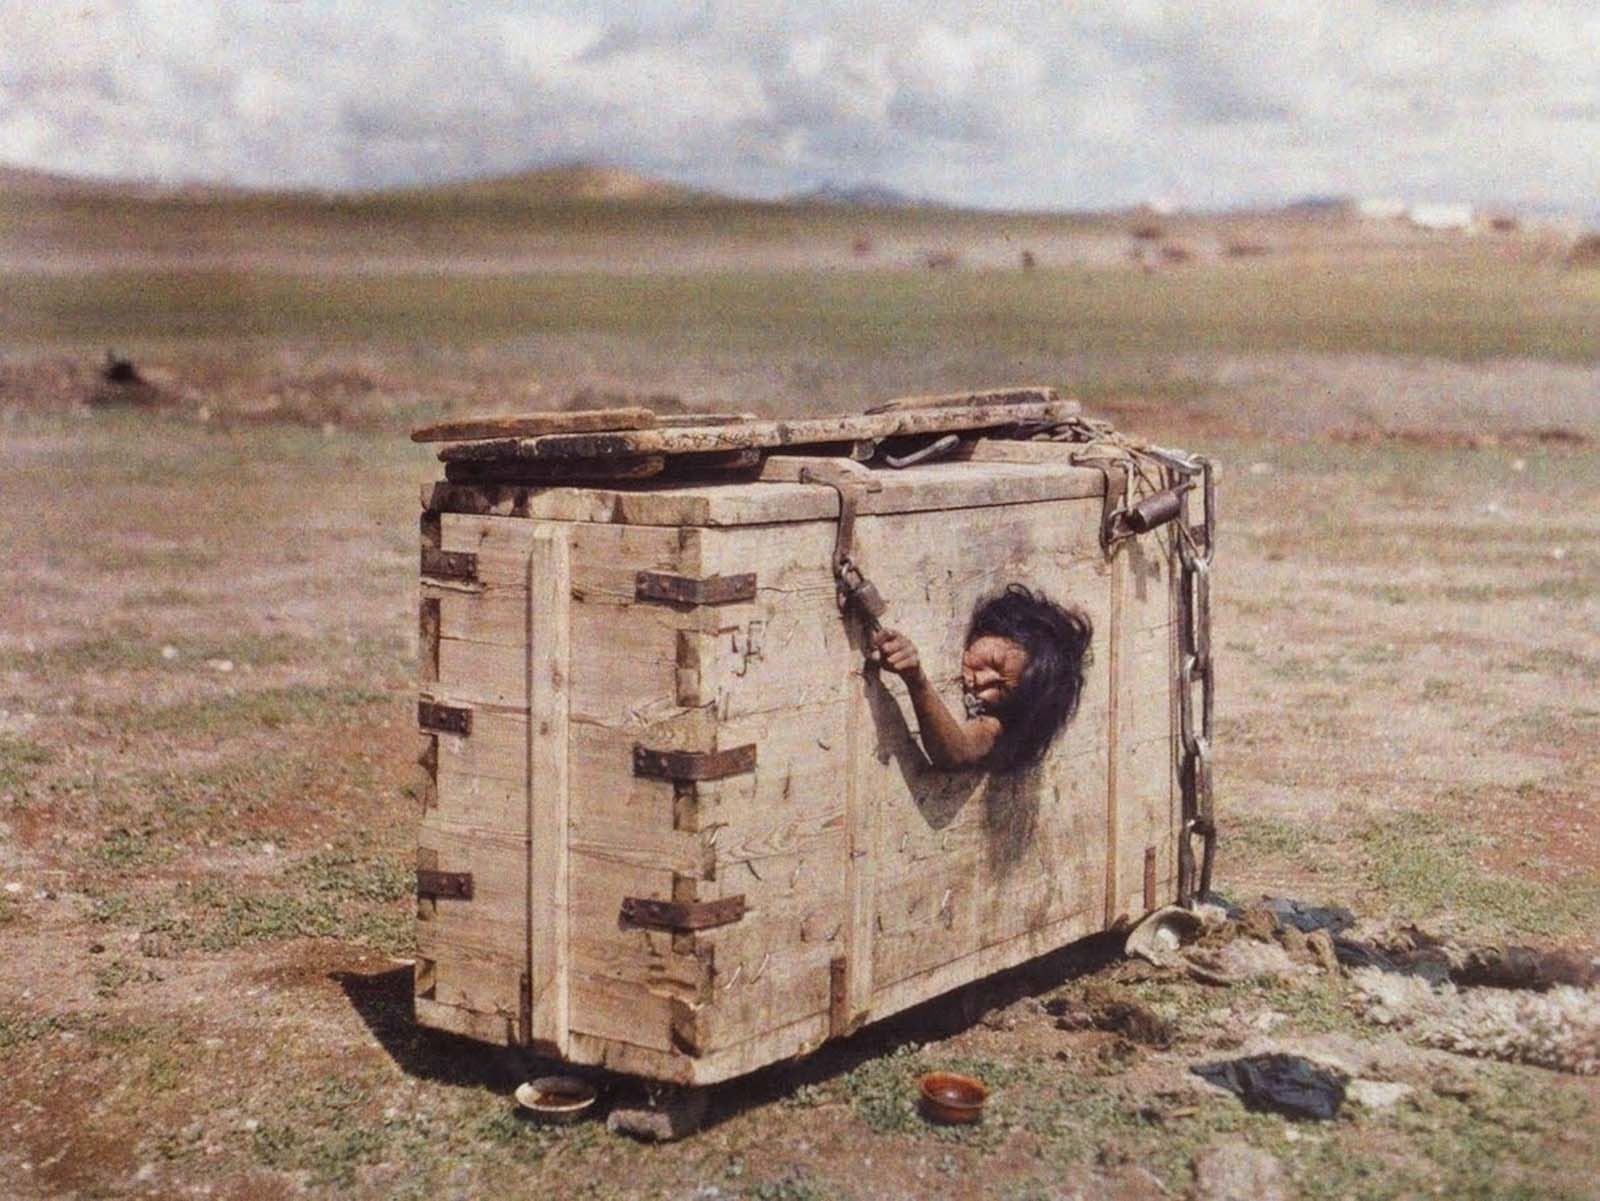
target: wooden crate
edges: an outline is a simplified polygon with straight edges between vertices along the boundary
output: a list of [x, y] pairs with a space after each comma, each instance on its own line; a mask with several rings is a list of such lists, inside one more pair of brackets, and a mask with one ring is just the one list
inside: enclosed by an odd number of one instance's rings
[[913, 637], [937, 686], [958, 707], [960, 642], [975, 600], [1015, 580], [1085, 609], [1094, 623], [1093, 658], [1079, 712], [1038, 769], [1006, 774], [940, 772], [923, 766], [908, 700], [897, 677], [865, 667], [855, 624], [840, 616], [829, 565], [840, 499], [829, 486], [798, 482], [797, 459], [773, 456], [752, 482], [538, 486], [438, 483], [424, 488], [421, 720], [429, 785], [420, 838], [416, 1012], [422, 1024], [664, 1081], [703, 1085], [753, 1070], [1176, 899], [1180, 817], [1173, 526], [1102, 549], [1105, 478], [1049, 443], [979, 443], [959, 461], [871, 471], [882, 488], [863, 499], [855, 555], [891, 606], [886, 621]]

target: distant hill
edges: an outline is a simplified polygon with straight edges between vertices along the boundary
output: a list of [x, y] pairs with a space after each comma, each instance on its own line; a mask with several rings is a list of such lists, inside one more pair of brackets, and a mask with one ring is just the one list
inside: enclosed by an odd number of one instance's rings
[[93, 197], [133, 200], [158, 200], [176, 198], [195, 200], [215, 200], [250, 195], [250, 190], [231, 185], [194, 182], [169, 183], [145, 179], [116, 179], [92, 176], [78, 176], [0, 164], [0, 195], [21, 196], [40, 198]]
[[537, 205], [594, 202], [661, 204], [688, 204], [722, 199], [713, 193], [701, 191], [617, 167], [582, 163], [536, 168], [510, 174], [388, 191], [400, 195], [427, 195], [444, 199], [505, 200]]
[[616, 167], [588, 164], [571, 164], [531, 169], [511, 174], [425, 185], [352, 191], [265, 188], [255, 189], [219, 184], [161, 182], [68, 175], [0, 164], [0, 195], [39, 197], [97, 196], [137, 200], [187, 199], [194, 200], [223, 200], [261, 196], [321, 198], [344, 196], [354, 199], [391, 196], [415, 199], [512, 201], [533, 206], [596, 202], [655, 204], [686, 204], [715, 201], [721, 197]]
[[851, 185], [824, 182], [813, 189], [791, 196], [791, 203], [869, 208], [896, 208], [917, 207], [924, 202], [885, 185], [870, 183]]

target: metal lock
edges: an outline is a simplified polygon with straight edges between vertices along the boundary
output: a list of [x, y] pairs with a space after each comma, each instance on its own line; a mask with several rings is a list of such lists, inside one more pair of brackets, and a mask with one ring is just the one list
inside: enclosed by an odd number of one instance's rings
[[849, 586], [851, 599], [870, 617], [875, 620], [881, 617], [886, 611], [887, 605], [875, 584], [863, 576]]

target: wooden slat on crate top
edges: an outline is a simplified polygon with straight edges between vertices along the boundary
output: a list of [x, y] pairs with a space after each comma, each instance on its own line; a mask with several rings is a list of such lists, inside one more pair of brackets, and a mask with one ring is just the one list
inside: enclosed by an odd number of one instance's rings
[[[825, 485], [797, 483], [804, 461], [797, 456], [769, 456], [757, 484], [655, 484], [648, 481], [614, 488], [471, 485], [442, 482], [423, 484], [421, 501], [425, 509], [546, 520], [669, 526], [729, 526], [831, 520], [838, 515], [838, 493]], [[1070, 465], [1062, 453], [1051, 462], [1034, 464], [935, 462], [902, 471], [872, 469], [884, 487], [861, 498], [861, 514], [951, 509], [1102, 496], [1104, 477], [1095, 469]]]
[[1054, 423], [1080, 414], [1078, 402], [1055, 399], [1053, 391], [1040, 390], [1051, 399], [1022, 403], [979, 404], [905, 409], [874, 414], [853, 414], [791, 420], [748, 421], [725, 425], [556, 434], [465, 442], [442, 448], [438, 457], [448, 462], [481, 461], [501, 459], [561, 459], [678, 454], [844, 442], [918, 434], [984, 430], [1017, 424]]
[[865, 410], [869, 415], [915, 409], [1008, 405], [1028, 403], [1047, 403], [1058, 399], [1053, 389], [1036, 386], [1017, 387], [944, 394], [911, 396], [893, 399]]
[[410, 436], [414, 442], [447, 442], [617, 430], [634, 430], [654, 427], [657, 423], [656, 413], [648, 409], [639, 407], [616, 408], [463, 418], [416, 428]]

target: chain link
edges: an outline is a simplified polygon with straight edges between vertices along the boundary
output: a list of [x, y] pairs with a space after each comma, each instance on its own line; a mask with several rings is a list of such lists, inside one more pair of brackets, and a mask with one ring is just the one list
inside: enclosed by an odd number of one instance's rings
[[[1189, 904], [1210, 892], [1216, 841], [1212, 761], [1215, 674], [1211, 646], [1211, 581], [1216, 513], [1214, 470], [1208, 459], [1149, 448], [1148, 452], [1160, 459], [1176, 475], [1199, 478], [1203, 512], [1197, 525], [1192, 517], [1191, 492], [1185, 492], [1174, 545], [1178, 562], [1180, 781], [1182, 797], [1182, 827], [1179, 848], [1179, 902]], [[1197, 837], [1202, 845], [1199, 865], [1195, 863], [1194, 842]], [[1196, 714], [1196, 683], [1199, 687], [1198, 721]]]

